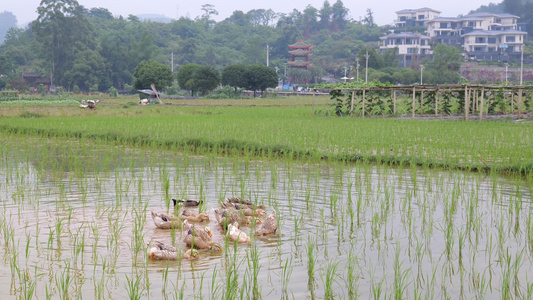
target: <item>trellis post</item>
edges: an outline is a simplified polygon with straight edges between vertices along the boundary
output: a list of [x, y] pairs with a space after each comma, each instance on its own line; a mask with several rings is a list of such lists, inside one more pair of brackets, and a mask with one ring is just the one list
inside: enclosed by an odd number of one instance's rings
[[362, 95], [362, 118], [366, 117], [365, 116], [365, 103], [366, 93], [366, 89], [363, 88]]
[[469, 119], [469, 104], [470, 98], [468, 86], [465, 85], [465, 120], [468, 121]]
[[355, 90], [352, 90], [351, 105], [351, 111], [350, 116], [353, 117], [354, 105]]
[[519, 89], [518, 100], [518, 119], [521, 119], [521, 115], [522, 101], [522, 89]]
[[481, 90], [481, 95], [479, 112], [479, 121], [482, 121], [483, 112], [484, 98], [484, 89]]
[[438, 88], [435, 92], [435, 114], [437, 117], [438, 113], [438, 104], [439, 96], [439, 92]]
[[415, 119], [415, 109], [416, 93], [416, 87], [413, 86], [413, 90], [412, 105], [412, 119]]
[[395, 116], [396, 112], [396, 90], [394, 90], [393, 93], [393, 113]]

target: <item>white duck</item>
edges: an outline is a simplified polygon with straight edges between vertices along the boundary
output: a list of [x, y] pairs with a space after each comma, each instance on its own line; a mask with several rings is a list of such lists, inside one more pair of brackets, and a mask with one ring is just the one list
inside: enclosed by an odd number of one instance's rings
[[[165, 244], [159, 241], [151, 241], [148, 246], [148, 254], [150, 259], [161, 260], [178, 260], [178, 252], [176, 248], [170, 245]], [[198, 250], [194, 249], [188, 249], [185, 253], [183, 257], [185, 259], [196, 259], [200, 258]]]
[[239, 223], [237, 222], [232, 223], [234, 224], [229, 224], [228, 227], [227, 235], [231, 241], [236, 241], [239, 243], [250, 243], [251, 241], [249, 236], [244, 232], [239, 229]]

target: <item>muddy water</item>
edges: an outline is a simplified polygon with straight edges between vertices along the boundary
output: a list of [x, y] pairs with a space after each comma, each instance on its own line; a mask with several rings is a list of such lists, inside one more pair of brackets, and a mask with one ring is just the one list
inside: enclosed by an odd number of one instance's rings
[[[40, 299], [78, 298], [125, 299], [138, 294], [141, 298], [209, 298], [324, 299], [329, 295], [340, 299], [397, 297], [474, 298], [524, 297], [531, 293], [533, 257], [533, 222], [531, 218], [531, 184], [524, 180], [466, 173], [395, 168], [381, 166], [308, 164], [273, 161], [255, 161], [239, 158], [195, 157], [172, 153], [139, 153], [113, 148], [91, 152], [79, 158], [66, 157], [59, 152], [45, 155], [37, 149], [4, 144], [1, 151], [0, 174], [0, 197], [2, 214], [0, 218], [0, 287], [3, 291], [1, 299], [12, 299], [32, 295]], [[151, 218], [150, 211], [171, 211], [170, 197], [205, 200], [203, 210], [215, 221], [213, 211], [225, 197], [242, 196], [267, 207], [267, 212], [277, 211], [280, 227], [277, 235], [253, 239], [252, 245], [225, 244], [222, 230], [212, 220], [209, 224], [215, 240], [225, 248], [221, 254], [203, 250], [199, 260], [153, 261], [146, 257], [146, 245], [152, 238], [175, 244], [181, 253], [185, 251], [181, 232], [156, 229]], [[250, 234], [254, 229], [244, 228]], [[93, 162], [104, 159], [106, 163]]]

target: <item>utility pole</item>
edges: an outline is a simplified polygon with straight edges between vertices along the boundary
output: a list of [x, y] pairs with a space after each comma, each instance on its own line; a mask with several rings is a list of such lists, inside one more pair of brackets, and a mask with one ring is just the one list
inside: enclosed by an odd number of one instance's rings
[[365, 83], [369, 82], [367, 81], [368, 77], [368, 64], [369, 56], [368, 51], [366, 51], [366, 55], [365, 56], [366, 60], [365, 71]]
[[505, 81], [507, 84], [508, 80], [508, 70], [509, 64], [507, 63], [505, 63]]
[[269, 66], [269, 46], [267, 43], [266, 47], [267, 53], [267, 58], [266, 65]]
[[360, 65], [359, 62], [359, 58], [356, 57], [356, 72], [357, 82], [359, 82], [359, 69]]
[[347, 68], [349, 67], [345, 66], [344, 67], [344, 82], [348, 81], [347, 80]]
[[521, 58], [520, 76], [520, 85], [524, 84], [523, 83], [523, 68], [524, 52], [524, 45], [522, 45]]
[[171, 72], [174, 73], [174, 70], [173, 66], [174, 68], [174, 63], [173, 52], [171, 52]]
[[424, 65], [420, 65], [420, 73], [421, 71], [420, 76], [420, 85], [423, 85], [423, 72], [425, 68], [425, 66]]

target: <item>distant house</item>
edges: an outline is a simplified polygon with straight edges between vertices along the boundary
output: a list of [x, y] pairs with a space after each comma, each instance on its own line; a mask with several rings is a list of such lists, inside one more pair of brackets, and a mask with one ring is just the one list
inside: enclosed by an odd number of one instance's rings
[[519, 61], [524, 45], [524, 41], [527, 34], [518, 23], [519, 17], [511, 14], [475, 13], [463, 17], [453, 18], [436, 18], [426, 22], [426, 29], [428, 34], [434, 42], [455, 46], [462, 49], [468, 59], [483, 61], [508, 61], [514, 59]]
[[[430, 45], [444, 44], [456, 47], [463, 51], [465, 59], [481, 61], [504, 61], [519, 60], [523, 50], [527, 33], [524, 25], [518, 23], [519, 17], [511, 14], [475, 13], [460, 17], [440, 17], [441, 12], [428, 8], [408, 9], [397, 11], [397, 18], [394, 22], [396, 34], [392, 34], [379, 38], [383, 41], [380, 49], [398, 48], [398, 54], [404, 66], [411, 66], [410, 61], [418, 55], [431, 54]], [[424, 26], [426, 34], [418, 36], [414, 33], [408, 32], [411, 28]], [[405, 31], [400, 33], [397, 31]]]
[[32, 72], [26, 72], [22, 74], [22, 80], [29, 86], [31, 91], [36, 91], [37, 87], [42, 84], [46, 89], [46, 91], [48, 91], [51, 83], [51, 80], [49, 76], [44, 77], [39, 74], [40, 73]]
[[390, 34], [379, 39], [383, 42], [382, 43], [379, 50], [382, 52], [388, 49], [397, 49], [397, 53], [400, 57], [400, 67], [410, 67], [413, 61], [417, 59], [431, 54], [430, 37], [417, 33], [406, 32], [404, 33]]
[[425, 8], [413, 9], [407, 9], [401, 10], [396, 12], [397, 18], [394, 22], [397, 29], [406, 29], [412, 27], [418, 27], [425, 26], [425, 22], [433, 19], [439, 17], [441, 12], [430, 8], [424, 7]]

